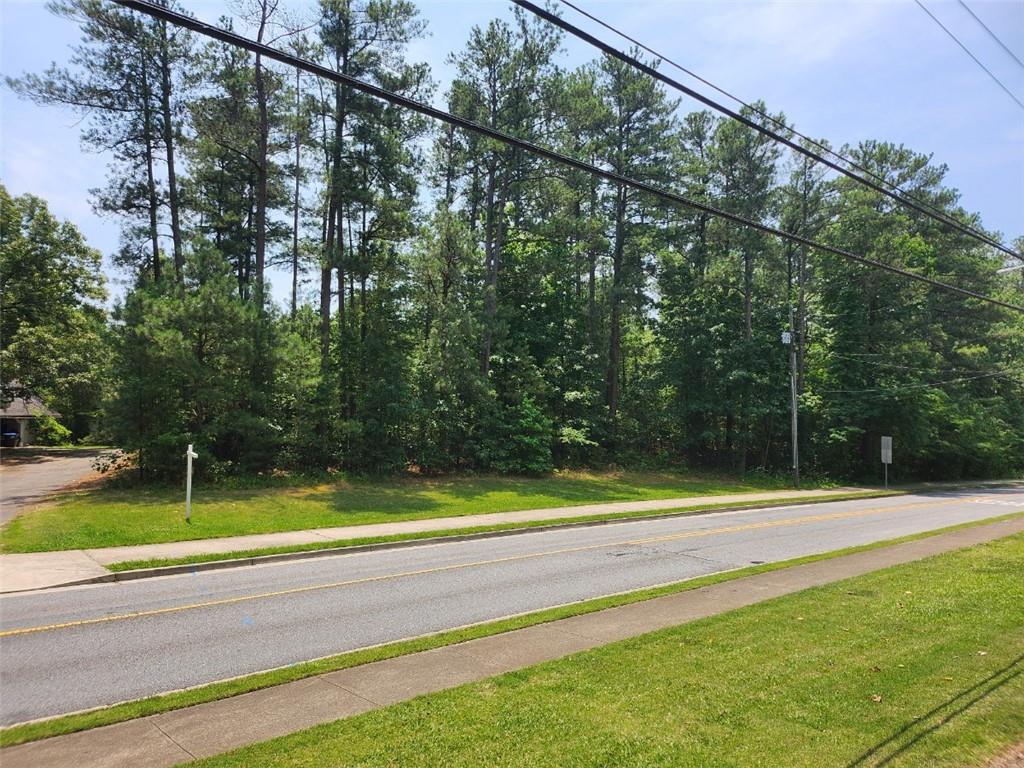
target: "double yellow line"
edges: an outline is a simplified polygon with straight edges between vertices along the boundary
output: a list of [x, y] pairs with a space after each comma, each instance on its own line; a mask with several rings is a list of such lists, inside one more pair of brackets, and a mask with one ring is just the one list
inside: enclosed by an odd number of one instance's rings
[[652, 537], [581, 546], [429, 568], [308, 586], [169, 607], [38, 626], [12, 629], [0, 632], [0, 638], [100, 624], [221, 606], [364, 584], [392, 579], [405, 578], [545, 557], [624, 546], [649, 544], [764, 529], [787, 527], [819, 522], [864, 517], [877, 514], [972, 501], [978, 499], [951, 499], [830, 514], [825, 514], [685, 532]]

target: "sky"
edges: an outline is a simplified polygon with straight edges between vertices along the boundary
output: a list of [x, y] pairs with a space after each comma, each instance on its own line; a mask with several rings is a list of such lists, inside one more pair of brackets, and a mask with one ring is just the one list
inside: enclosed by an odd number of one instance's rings
[[[1024, 112], [913, 0], [746, 2], [727, 0], [574, 0], [580, 6], [746, 101], [763, 99], [771, 112], [782, 111], [801, 132], [839, 145], [873, 139], [899, 142], [948, 166], [947, 184], [960, 190], [964, 207], [980, 213], [985, 226], [1011, 238], [1024, 235]], [[12, 194], [31, 193], [46, 199], [57, 217], [71, 220], [106, 257], [118, 247], [118, 225], [92, 211], [89, 190], [105, 183], [107, 158], [82, 149], [79, 118], [74, 113], [21, 100], [0, 84], [0, 180]], [[0, 0], [0, 75], [12, 76], [41, 71], [51, 63], [65, 64], [80, 34], [75, 24], [49, 14], [42, 0]], [[428, 25], [428, 37], [411, 45], [409, 59], [428, 62], [439, 85], [434, 101], [440, 106], [453, 71], [446, 56], [462, 47], [472, 26], [511, 15], [509, 3], [486, 0], [421, 0], [417, 4]], [[1024, 71], [958, 2], [922, 1], [1020, 100], [1024, 102]], [[964, 0], [1017, 57], [1024, 61], [1024, 0]], [[215, 22], [232, 7], [221, 0], [182, 0], [182, 5], [201, 20]], [[566, 39], [561, 64], [571, 67], [594, 58], [594, 51], [582, 43]], [[620, 41], [565, 7], [564, 17], [618, 46]], [[711, 96], [709, 89], [665, 65], [664, 72]], [[288, 287], [283, 275], [272, 276], [275, 298], [282, 302]], [[107, 266], [113, 296], [123, 292], [123, 277]], [[282, 6], [301, 14], [314, 0], [282, 0]], [[684, 96], [682, 111], [699, 106]]]

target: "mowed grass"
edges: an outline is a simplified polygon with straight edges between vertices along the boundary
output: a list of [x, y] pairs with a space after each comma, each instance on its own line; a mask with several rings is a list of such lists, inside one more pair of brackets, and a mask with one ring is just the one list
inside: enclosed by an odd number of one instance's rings
[[195, 764], [208, 768], [259, 766], [740, 766], [978, 766], [1024, 736], [1024, 536], [1018, 536], [815, 589], [411, 701], [246, 748]]
[[289, 480], [259, 488], [228, 488], [197, 483], [193, 490], [192, 523], [184, 522], [184, 493], [182, 488], [104, 487], [66, 494], [52, 504], [23, 514], [3, 529], [0, 547], [4, 552], [29, 552], [155, 543], [336, 526], [354, 525], [595, 503], [699, 496], [784, 489], [786, 480], [769, 477], [741, 480], [725, 477], [667, 472], [559, 472], [545, 477], [471, 476], [320, 481]]

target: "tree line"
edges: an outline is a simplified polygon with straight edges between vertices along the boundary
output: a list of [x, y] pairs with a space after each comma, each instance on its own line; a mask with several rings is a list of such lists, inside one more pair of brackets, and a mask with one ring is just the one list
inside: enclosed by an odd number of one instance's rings
[[[115, 262], [131, 279], [130, 289], [105, 318], [98, 256], [36, 198], [2, 195], [5, 397], [17, 386], [55, 399], [77, 437], [91, 431], [129, 450], [146, 478], [178, 476], [184, 444], [195, 443], [210, 474], [341, 468], [366, 472], [470, 470], [537, 473], [559, 466], [682, 463], [741, 471], [786, 469], [789, 455], [789, 361], [779, 336], [794, 320], [802, 457], [807, 470], [844, 478], [877, 474], [879, 436], [894, 434], [905, 477], [1001, 474], [1024, 466], [1024, 318], [772, 237], [534, 157], [523, 150], [431, 122], [390, 104], [99, 0], [59, 0], [50, 9], [81, 24], [82, 38], [68, 65], [7, 81], [24, 97], [80, 111], [83, 144], [110, 157], [109, 179], [92, 193], [95, 209], [122, 222]], [[846, 178], [836, 178], [735, 121], [703, 111], [682, 113], [679, 102], [648, 76], [610, 57], [565, 67], [560, 31], [520, 10], [472, 30], [463, 48], [449, 55], [456, 76], [441, 95], [426, 63], [410, 60], [410, 46], [426, 34], [426, 24], [408, 0], [330, 0], [287, 14], [275, 0], [249, 0], [221, 24], [419, 101], [439, 98], [451, 112], [629, 177], [795, 233], [984, 293], [1021, 300], [1020, 276], [995, 274], [1002, 262], [985, 247]], [[983, 227], [944, 181], [946, 167], [909, 148], [870, 139], [841, 150], [865, 169], [965, 223]], [[67, 364], [38, 365], [30, 348], [45, 337], [75, 349], [78, 389], [69, 392]], [[56, 280], [70, 319], [49, 331], [28, 305]], [[787, 119], [759, 102], [743, 114], [758, 122]], [[287, 279], [287, 302], [272, 301], [269, 272]], [[26, 272], [47, 253], [64, 260]]]

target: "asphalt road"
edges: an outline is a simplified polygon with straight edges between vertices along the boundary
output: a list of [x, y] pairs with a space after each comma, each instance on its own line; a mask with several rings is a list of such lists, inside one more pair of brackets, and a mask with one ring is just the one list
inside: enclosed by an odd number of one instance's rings
[[0, 525], [13, 519], [27, 506], [42, 500], [65, 487], [73, 484], [93, 473], [92, 462], [101, 451], [92, 449], [55, 451], [48, 452], [44, 449], [6, 449], [3, 459], [3, 466], [0, 470]]
[[834, 550], [1024, 510], [1024, 485], [1012, 488], [959, 491], [629, 522], [303, 560], [262, 566], [4, 596], [0, 600], [0, 723], [8, 724], [136, 698], [509, 615], [746, 566]]

